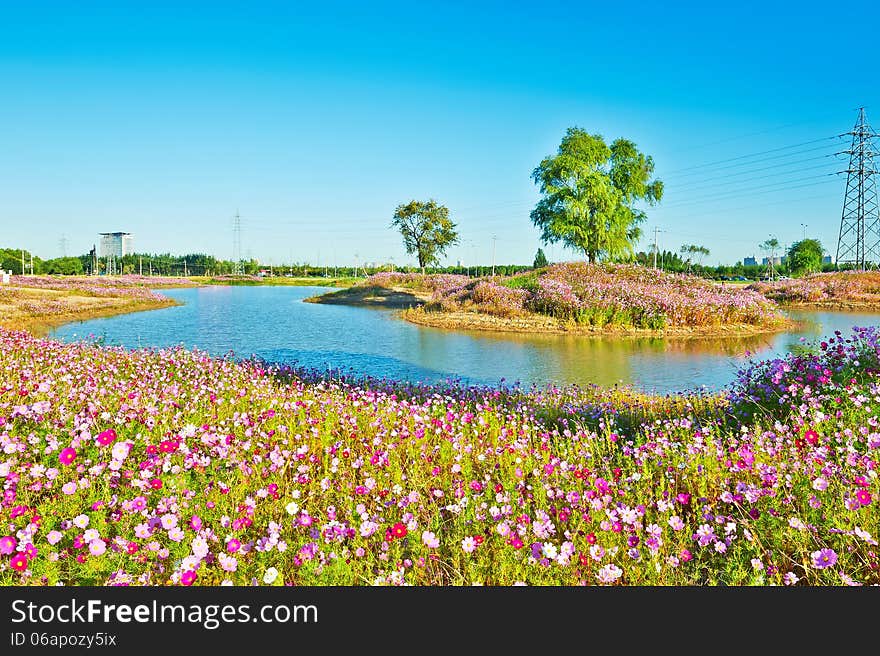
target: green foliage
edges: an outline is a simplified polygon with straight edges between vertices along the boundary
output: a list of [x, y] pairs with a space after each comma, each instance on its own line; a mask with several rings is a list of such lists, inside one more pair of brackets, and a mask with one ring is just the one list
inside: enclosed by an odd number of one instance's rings
[[31, 252], [25, 249], [7, 248], [0, 248], [0, 269], [6, 271], [10, 271], [14, 274], [19, 275], [23, 273], [31, 273], [31, 265], [33, 262], [33, 273], [38, 274], [43, 273], [43, 260], [31, 254]]
[[539, 277], [538, 273], [534, 272], [508, 278], [504, 278], [500, 280], [499, 284], [506, 287], [516, 289], [525, 289], [533, 292], [537, 290]]
[[402, 236], [407, 254], [416, 254], [420, 268], [424, 271], [426, 266], [439, 262], [439, 256], [445, 253], [447, 247], [459, 242], [455, 224], [450, 220], [448, 208], [431, 199], [426, 202], [413, 200], [396, 208], [391, 226], [398, 228]]
[[538, 248], [537, 252], [535, 256], [533, 264], [534, 268], [540, 268], [548, 266], [548, 261], [542, 248]]
[[639, 226], [646, 218], [646, 213], [634, 205], [642, 199], [652, 205], [662, 198], [663, 184], [658, 180], [650, 180], [654, 170], [654, 159], [639, 152], [632, 141], [617, 138], [609, 147], [601, 135], [591, 135], [579, 128], [574, 127], [567, 130], [556, 155], [545, 158], [532, 173], [532, 177], [539, 186], [543, 197], [531, 213], [532, 222], [542, 231], [542, 240], [546, 243], [562, 242], [585, 253], [591, 263], [600, 258], [618, 258], [632, 255], [633, 247], [642, 234]]
[[72, 275], [81, 275], [84, 273], [83, 264], [80, 258], [76, 257], [64, 257], [45, 261], [43, 268], [43, 272], [49, 274]]
[[816, 239], [804, 239], [793, 244], [788, 251], [788, 265], [793, 275], [802, 275], [817, 272], [822, 269], [822, 259], [823, 249], [821, 243]]

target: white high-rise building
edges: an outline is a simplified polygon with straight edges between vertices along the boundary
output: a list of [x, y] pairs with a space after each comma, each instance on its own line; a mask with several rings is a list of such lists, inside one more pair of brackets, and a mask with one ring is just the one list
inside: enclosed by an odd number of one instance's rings
[[131, 233], [119, 232], [111, 232], [109, 233], [100, 233], [101, 238], [100, 247], [100, 258], [111, 256], [115, 258], [120, 258], [133, 252], [133, 236]]

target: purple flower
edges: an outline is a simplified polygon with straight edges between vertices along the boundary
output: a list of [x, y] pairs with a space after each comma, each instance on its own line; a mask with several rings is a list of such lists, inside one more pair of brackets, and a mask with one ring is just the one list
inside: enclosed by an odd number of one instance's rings
[[813, 567], [817, 569], [823, 569], [834, 566], [838, 560], [838, 556], [834, 550], [829, 548], [818, 550], [811, 553]]

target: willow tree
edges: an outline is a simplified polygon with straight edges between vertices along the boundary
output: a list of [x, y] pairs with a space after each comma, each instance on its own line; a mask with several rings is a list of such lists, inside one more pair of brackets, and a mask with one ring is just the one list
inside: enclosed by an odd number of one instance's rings
[[545, 158], [532, 173], [532, 178], [540, 187], [542, 197], [530, 215], [533, 223], [541, 230], [541, 239], [546, 243], [562, 242], [573, 249], [583, 251], [591, 263], [600, 259], [630, 257], [642, 233], [639, 226], [646, 218], [646, 213], [635, 205], [642, 200], [652, 205], [662, 198], [663, 182], [653, 179], [654, 159], [639, 152], [635, 144], [627, 139], [617, 139], [609, 147], [601, 135], [591, 135], [579, 128], [568, 128], [556, 155]]

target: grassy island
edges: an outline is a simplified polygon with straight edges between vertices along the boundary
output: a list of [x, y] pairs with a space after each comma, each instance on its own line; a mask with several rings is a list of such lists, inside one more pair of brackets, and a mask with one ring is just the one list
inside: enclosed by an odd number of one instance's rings
[[748, 287], [770, 299], [786, 306], [837, 309], [880, 309], [880, 271], [844, 271], [811, 274], [802, 278], [753, 283]]
[[455, 275], [431, 275], [392, 273], [375, 274], [360, 285], [310, 299], [320, 303], [371, 305], [405, 308], [403, 315], [407, 320], [424, 325], [448, 328], [526, 332], [550, 332], [587, 334], [714, 335], [744, 335], [783, 330], [791, 325], [774, 302], [755, 291], [735, 286], [720, 286], [697, 276], [667, 273], [635, 265], [604, 265], [566, 262], [516, 276], [475, 278]]
[[25, 329], [38, 334], [45, 333], [48, 329], [64, 323], [145, 310], [156, 309], [178, 304], [174, 300], [153, 292], [150, 288], [188, 287], [196, 284], [186, 279], [133, 276], [135, 275], [90, 277], [82, 276], [12, 276], [9, 284], [0, 286], [0, 326], [13, 329]]

